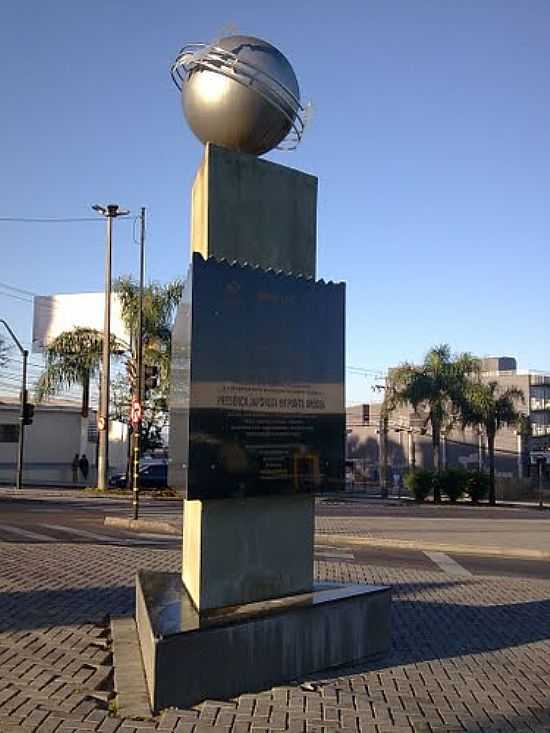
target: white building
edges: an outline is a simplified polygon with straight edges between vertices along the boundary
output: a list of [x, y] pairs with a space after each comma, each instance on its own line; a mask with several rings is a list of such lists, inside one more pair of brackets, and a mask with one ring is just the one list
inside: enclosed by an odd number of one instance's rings
[[[102, 332], [104, 323], [104, 292], [91, 292], [87, 293], [57, 294], [42, 296], [35, 296], [33, 300], [33, 323], [32, 352], [43, 352], [52, 340], [64, 332], [71, 331], [75, 328], [89, 328]], [[124, 343], [129, 343], [129, 334], [122, 320], [122, 312], [120, 299], [117, 293], [113, 293], [111, 297], [111, 334]]]
[[[86, 444], [88, 449], [81, 451], [81, 418], [80, 409], [77, 405], [57, 402], [36, 405], [33, 422], [30, 426], [25, 426], [24, 467], [23, 482], [37, 484], [59, 484], [72, 483], [72, 462], [76, 453], [85, 453], [91, 466], [87, 483], [91, 486], [96, 485], [97, 445], [96, 415], [91, 411]], [[0, 397], [0, 483], [14, 483], [17, 460], [20, 403], [12, 398]], [[116, 421], [110, 421], [109, 438], [109, 460], [111, 473], [126, 471], [127, 459], [127, 425]]]

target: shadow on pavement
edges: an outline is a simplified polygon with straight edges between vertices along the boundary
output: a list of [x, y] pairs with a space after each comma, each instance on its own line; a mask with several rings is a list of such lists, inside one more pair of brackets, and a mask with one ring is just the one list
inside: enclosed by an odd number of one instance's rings
[[[372, 661], [364, 660], [355, 664], [331, 670], [328, 677], [327, 671], [309, 675], [304, 679], [321, 681], [325, 684], [334, 682], [337, 677], [353, 674], [361, 674], [401, 665], [416, 664], [466, 655], [495, 652], [550, 639], [550, 599], [506, 604], [494, 602], [487, 596], [487, 605], [467, 603], [467, 588], [473, 585], [483, 585], [485, 580], [475, 580], [394, 584], [392, 608], [392, 651], [386, 656]], [[465, 592], [464, 604], [459, 602], [406, 597], [451, 588], [460, 590], [462, 585]]]
[[[439, 601], [418, 598], [410, 599], [408, 595], [452, 588], [471, 588], [472, 582], [448, 581], [444, 582], [408, 583], [394, 586], [392, 615], [393, 635], [393, 651], [387, 658], [370, 665], [360, 665], [364, 670], [383, 666], [412, 663], [467, 654], [492, 651], [550, 639], [550, 600], [505, 604], [494, 604], [488, 599], [486, 605]], [[0, 601], [0, 631], [27, 630], [60, 624], [70, 624], [99, 619], [107, 615], [134, 614], [134, 585], [4, 592]]]
[[3, 592], [0, 597], [0, 633], [19, 631], [29, 631], [56, 626], [103, 622], [108, 615], [132, 615], [134, 611], [135, 588], [131, 586], [110, 586], [104, 587], [35, 590], [18, 592], [14, 591]]

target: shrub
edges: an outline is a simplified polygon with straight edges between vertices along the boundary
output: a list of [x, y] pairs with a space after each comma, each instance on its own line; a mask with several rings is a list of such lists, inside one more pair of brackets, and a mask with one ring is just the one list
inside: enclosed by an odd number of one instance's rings
[[448, 468], [435, 477], [435, 480], [439, 481], [439, 484], [441, 492], [446, 494], [451, 502], [454, 503], [465, 493], [468, 474], [463, 469], [457, 468]]
[[404, 478], [405, 485], [412, 494], [417, 502], [423, 502], [433, 489], [433, 482], [434, 476], [433, 472], [421, 469], [417, 469], [416, 471], [407, 473]]
[[478, 471], [474, 471], [467, 475], [465, 491], [469, 496], [473, 504], [476, 503], [485, 498], [489, 491], [490, 482], [488, 474]]

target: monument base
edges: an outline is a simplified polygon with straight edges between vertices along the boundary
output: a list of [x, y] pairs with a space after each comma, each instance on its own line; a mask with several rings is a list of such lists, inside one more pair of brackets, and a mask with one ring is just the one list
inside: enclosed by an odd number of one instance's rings
[[313, 592], [198, 613], [191, 602], [179, 574], [141, 571], [136, 579], [136, 620], [152, 710], [157, 711], [170, 706], [186, 707], [207, 699], [227, 698], [262, 689], [332, 667], [352, 663], [363, 658], [379, 656], [389, 651], [391, 641], [390, 626], [391, 588], [384, 586], [348, 585], [329, 583], [315, 585]]
[[314, 497], [305, 495], [289, 496], [275, 495], [226, 500], [185, 500], [184, 505], [182, 579], [194, 605], [201, 614], [211, 609], [247, 604], [265, 599], [312, 591], [313, 584], [314, 518]]

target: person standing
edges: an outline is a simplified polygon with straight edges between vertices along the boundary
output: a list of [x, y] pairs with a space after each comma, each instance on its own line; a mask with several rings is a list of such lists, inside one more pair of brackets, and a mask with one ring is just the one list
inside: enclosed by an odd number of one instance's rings
[[89, 469], [89, 463], [87, 458], [85, 454], [82, 454], [79, 461], [79, 466], [84, 482], [86, 482], [88, 477]]
[[72, 478], [74, 484], [78, 481], [79, 461], [79, 455], [77, 452], [74, 457], [71, 465], [72, 467]]

